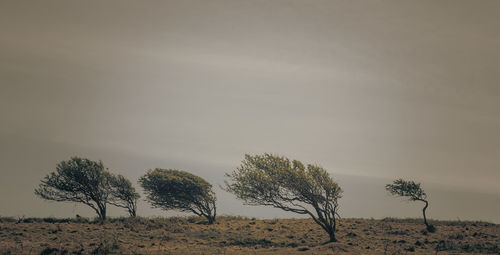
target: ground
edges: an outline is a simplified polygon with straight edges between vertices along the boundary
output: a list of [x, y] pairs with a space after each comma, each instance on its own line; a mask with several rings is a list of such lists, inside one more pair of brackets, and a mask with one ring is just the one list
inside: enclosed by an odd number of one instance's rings
[[229, 216], [218, 217], [216, 224], [208, 226], [203, 219], [195, 217], [183, 218], [113, 218], [103, 224], [85, 219], [72, 219], [36, 218], [22, 219], [0, 218], [0, 254], [184, 254], [364, 254], [500, 254], [500, 225], [482, 222], [442, 221], [431, 221], [437, 228], [435, 233], [426, 232], [421, 219], [385, 219], [381, 220], [367, 219], [342, 219], [337, 232], [338, 242], [325, 244], [329, 236], [310, 219], [285, 219], [263, 220]]

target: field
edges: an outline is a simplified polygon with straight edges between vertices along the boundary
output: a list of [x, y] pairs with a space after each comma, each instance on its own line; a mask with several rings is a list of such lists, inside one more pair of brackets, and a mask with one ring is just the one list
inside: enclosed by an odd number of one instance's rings
[[239, 217], [221, 216], [214, 225], [208, 225], [200, 218], [195, 217], [179, 218], [113, 218], [103, 224], [83, 218], [79, 219], [30, 218], [24, 219], [0, 218], [0, 254], [189, 254], [460, 254], [464, 253], [479, 254], [500, 254], [500, 225], [482, 222], [442, 221], [430, 221], [438, 228], [435, 233], [425, 232], [421, 220], [415, 219], [342, 219], [337, 234], [339, 242], [323, 244], [327, 239], [327, 235], [311, 219], [283, 219], [261, 220]]

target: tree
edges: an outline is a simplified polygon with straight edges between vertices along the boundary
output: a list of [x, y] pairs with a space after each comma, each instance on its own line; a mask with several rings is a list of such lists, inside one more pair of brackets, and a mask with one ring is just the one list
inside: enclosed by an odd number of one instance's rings
[[288, 158], [267, 154], [252, 156], [247, 154], [240, 167], [230, 174], [226, 174], [231, 182], [225, 181], [226, 190], [233, 193], [248, 205], [259, 205], [270, 206], [295, 213], [308, 215], [329, 234], [329, 242], [333, 242], [337, 241], [335, 234], [337, 227], [338, 210], [339, 206], [338, 201], [342, 195], [342, 190], [339, 185], [335, 182], [323, 168], [318, 166], [309, 164], [306, 166], [301, 162], [297, 160], [290, 161]]
[[425, 206], [423, 208], [423, 213], [424, 223], [427, 229], [431, 232], [435, 232], [435, 227], [428, 224], [426, 217], [426, 210], [429, 204], [427, 200], [427, 195], [421, 187], [421, 183], [416, 183], [413, 181], [408, 181], [401, 179], [397, 179], [391, 184], [386, 184], [386, 190], [391, 194], [397, 196], [403, 197], [407, 197], [411, 201], [420, 201], [425, 203]]
[[140, 197], [140, 196], [132, 185], [130, 181], [121, 175], [117, 175], [110, 178], [111, 193], [112, 199], [108, 202], [115, 206], [127, 209], [130, 216], [135, 218], [137, 209], [137, 201]]
[[196, 215], [205, 217], [210, 225], [214, 223], [216, 218], [216, 199], [215, 194], [212, 190], [212, 185], [200, 177], [184, 171], [171, 169], [158, 169], [150, 170], [138, 180], [147, 195], [147, 200], [156, 208], [161, 208], [165, 210], [178, 210], [184, 212], [191, 212]]
[[110, 181], [111, 175], [104, 167], [102, 161], [96, 162], [88, 159], [76, 157], [73, 157], [69, 160], [60, 162], [56, 167], [56, 171], [49, 174], [42, 180], [38, 188], [35, 189], [35, 194], [46, 200], [81, 203], [91, 207], [97, 214], [100, 220], [103, 221], [106, 219], [106, 210], [107, 204], [110, 198]]

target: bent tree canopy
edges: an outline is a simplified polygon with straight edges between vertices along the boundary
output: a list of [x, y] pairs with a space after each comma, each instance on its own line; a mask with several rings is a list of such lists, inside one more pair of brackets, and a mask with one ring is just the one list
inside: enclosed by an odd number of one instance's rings
[[114, 175], [110, 180], [112, 199], [108, 202], [115, 206], [126, 209], [131, 217], [135, 217], [137, 213], [137, 201], [140, 197], [139, 193], [137, 193], [131, 182], [128, 179], [121, 175]]
[[300, 214], [307, 214], [328, 233], [331, 242], [336, 241], [335, 234], [337, 225], [338, 209], [338, 200], [342, 195], [342, 190], [338, 184], [331, 178], [326, 170], [319, 166], [308, 164], [306, 167], [302, 162], [270, 154], [254, 155], [246, 155], [240, 166], [230, 174], [226, 174], [230, 181], [225, 182], [226, 190], [233, 193], [246, 204], [251, 205], [265, 205]]
[[394, 180], [392, 184], [386, 184], [386, 190], [392, 195], [403, 197], [407, 197], [411, 201], [420, 201], [426, 203], [422, 210], [423, 213], [424, 223], [429, 231], [435, 231], [435, 227], [428, 224], [426, 217], [426, 210], [429, 204], [427, 200], [427, 195], [421, 187], [421, 183], [416, 183], [413, 181], [407, 181], [402, 179]]
[[158, 169], [150, 170], [138, 180], [144, 189], [147, 195], [147, 199], [154, 207], [169, 210], [179, 210], [185, 212], [191, 212], [196, 215], [206, 217], [210, 225], [214, 222], [216, 217], [216, 199], [215, 194], [212, 190], [212, 185], [202, 178], [185, 171], [170, 169]]
[[73, 202], [85, 204], [93, 209], [97, 214], [101, 221], [106, 220], [106, 208], [110, 198], [110, 179], [112, 176], [104, 167], [102, 161], [96, 162], [88, 159], [76, 157], [73, 157], [69, 160], [60, 162], [56, 167], [56, 171], [49, 174], [42, 180], [38, 188], [35, 189], [35, 194], [46, 200], [65, 202]]

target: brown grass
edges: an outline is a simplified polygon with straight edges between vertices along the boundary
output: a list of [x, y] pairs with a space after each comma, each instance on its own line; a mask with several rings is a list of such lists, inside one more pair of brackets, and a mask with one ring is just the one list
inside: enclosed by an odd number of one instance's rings
[[482, 222], [436, 221], [430, 222], [437, 227], [437, 233], [427, 233], [421, 221], [413, 219], [385, 219], [381, 220], [365, 219], [343, 219], [339, 227], [337, 243], [321, 244], [328, 240], [328, 236], [311, 219], [289, 219], [259, 220], [240, 217], [224, 216], [218, 218], [215, 225], [206, 225], [204, 220], [196, 217], [180, 218], [114, 218], [103, 224], [85, 219], [76, 220], [45, 218], [47, 219], [34, 218], [18, 220], [10, 218], [0, 218], [0, 254], [189, 254], [437, 254], [459, 254], [463, 253], [484, 254], [500, 254], [500, 225]]

